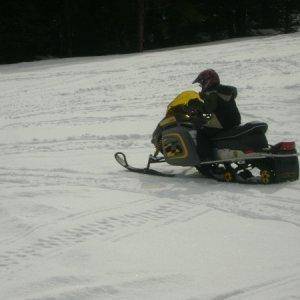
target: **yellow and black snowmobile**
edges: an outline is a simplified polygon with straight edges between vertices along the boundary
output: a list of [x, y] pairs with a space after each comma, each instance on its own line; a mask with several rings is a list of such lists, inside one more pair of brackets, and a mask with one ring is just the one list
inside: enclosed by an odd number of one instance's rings
[[[250, 122], [233, 128], [229, 130], [222, 130], [210, 139], [212, 147], [212, 160], [201, 161], [198, 154], [196, 137], [197, 131], [194, 124], [191, 120], [188, 108], [190, 101], [203, 101], [197, 92], [191, 91], [186, 91], [177, 96], [168, 106], [166, 116], [159, 124], [156, 132], [154, 132], [152, 141], [156, 146], [155, 153], [149, 156], [148, 162], [146, 168], [136, 168], [129, 165], [124, 153], [120, 152], [115, 153], [115, 157], [118, 163], [129, 170], [135, 172], [154, 175], [173, 177], [174, 174], [160, 172], [150, 168], [151, 164], [165, 162], [171, 165], [180, 166], [192, 166], [205, 176], [227, 182], [256, 183], [261, 183], [266, 184], [297, 180], [299, 177], [299, 166], [297, 150], [294, 141], [284, 142], [280, 142], [275, 145], [269, 145], [266, 136], [268, 125], [262, 122]], [[214, 118], [213, 114], [203, 114], [203, 124], [210, 122], [214, 122]]]

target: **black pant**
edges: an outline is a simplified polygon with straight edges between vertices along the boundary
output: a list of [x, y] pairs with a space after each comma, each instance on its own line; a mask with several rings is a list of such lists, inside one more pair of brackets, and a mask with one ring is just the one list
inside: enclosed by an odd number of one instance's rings
[[221, 129], [213, 128], [203, 127], [198, 129], [197, 130], [197, 134], [196, 138], [197, 142], [197, 150], [200, 160], [205, 161], [212, 159], [212, 145], [210, 139], [219, 132], [221, 131]]

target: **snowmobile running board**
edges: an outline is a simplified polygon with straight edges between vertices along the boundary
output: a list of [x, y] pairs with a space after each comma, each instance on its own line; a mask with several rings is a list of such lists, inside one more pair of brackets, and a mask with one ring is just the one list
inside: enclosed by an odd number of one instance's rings
[[300, 155], [298, 153], [292, 154], [276, 154], [266, 153], [258, 154], [260, 153], [255, 153], [246, 157], [248, 156], [234, 158], [228, 159], [218, 160], [206, 161], [202, 162], [198, 165], [205, 165], [222, 163], [231, 163], [244, 161], [249, 160], [254, 160], [266, 158], [277, 158], [296, 157]]
[[168, 177], [172, 177], [176, 176], [174, 174], [170, 174], [164, 173], [154, 170], [150, 168], [150, 164], [153, 163], [164, 162], [164, 159], [162, 158], [157, 158], [150, 155], [149, 158], [147, 165], [148, 166], [144, 168], [140, 168], [132, 167], [132, 166], [128, 164], [125, 153], [120, 152], [118, 152], [114, 154], [114, 156], [117, 162], [122, 166], [128, 170], [132, 172], [136, 172], [137, 173], [150, 175]]

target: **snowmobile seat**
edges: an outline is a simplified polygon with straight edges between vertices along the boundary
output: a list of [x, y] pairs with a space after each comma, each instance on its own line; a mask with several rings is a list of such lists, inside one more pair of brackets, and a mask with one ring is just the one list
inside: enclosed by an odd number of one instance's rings
[[240, 137], [244, 135], [253, 134], [265, 134], [267, 130], [268, 126], [267, 124], [263, 122], [254, 121], [241, 125], [237, 126], [229, 130], [223, 131], [222, 131], [216, 135], [212, 138], [213, 141], [217, 141], [229, 139], [235, 139]]
[[255, 151], [259, 151], [261, 149], [268, 147], [268, 142], [266, 138], [265, 134], [267, 130], [268, 126], [266, 123], [260, 122], [250, 122], [243, 125], [238, 126], [226, 131], [225, 130], [219, 133], [212, 138], [211, 139], [213, 146], [220, 149], [223, 148], [228, 148], [234, 150], [242, 150], [251, 149]]

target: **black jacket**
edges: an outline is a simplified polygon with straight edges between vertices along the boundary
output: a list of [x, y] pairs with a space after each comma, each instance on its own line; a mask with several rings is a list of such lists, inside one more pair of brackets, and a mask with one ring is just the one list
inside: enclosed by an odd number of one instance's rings
[[235, 101], [237, 94], [237, 89], [232, 86], [223, 85], [219, 85], [204, 92], [200, 92], [200, 97], [204, 100], [203, 109], [206, 113], [214, 114], [217, 120], [215, 120], [215, 124], [208, 122], [207, 127], [213, 127], [223, 129], [229, 129], [235, 126], [240, 125], [241, 121], [241, 117]]

